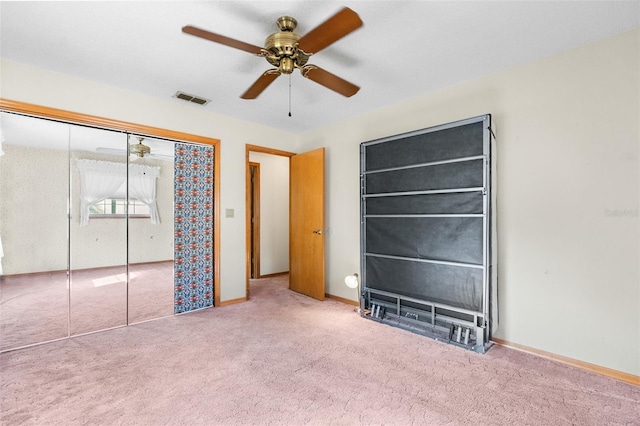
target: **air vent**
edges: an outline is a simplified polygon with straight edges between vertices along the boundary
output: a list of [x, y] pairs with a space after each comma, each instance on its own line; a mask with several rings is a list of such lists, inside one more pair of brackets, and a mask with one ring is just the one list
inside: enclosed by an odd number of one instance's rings
[[204, 98], [191, 95], [179, 91], [173, 96], [176, 98], [180, 99], [200, 105], [205, 105], [211, 101], [209, 100]]

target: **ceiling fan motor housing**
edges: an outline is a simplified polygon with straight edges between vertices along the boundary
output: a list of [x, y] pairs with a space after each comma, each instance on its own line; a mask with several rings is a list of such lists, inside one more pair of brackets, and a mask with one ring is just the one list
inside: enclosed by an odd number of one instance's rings
[[291, 74], [296, 67], [302, 67], [309, 60], [309, 55], [297, 48], [297, 43], [301, 36], [293, 32], [297, 25], [297, 21], [293, 17], [283, 16], [276, 21], [281, 31], [268, 36], [265, 42], [265, 49], [272, 54], [266, 56], [267, 61], [278, 69], [283, 74]]
[[145, 156], [145, 154], [150, 154], [151, 150], [150, 147], [143, 144], [141, 141], [145, 139], [141, 137], [138, 137], [139, 143], [137, 144], [131, 144], [130, 147], [130, 151], [131, 153], [136, 155], [141, 158]]

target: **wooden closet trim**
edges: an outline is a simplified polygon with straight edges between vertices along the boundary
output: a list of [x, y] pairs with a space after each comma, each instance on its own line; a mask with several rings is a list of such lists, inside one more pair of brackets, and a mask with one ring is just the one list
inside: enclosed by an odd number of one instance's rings
[[212, 138], [139, 124], [79, 113], [6, 99], [0, 98], [0, 110], [56, 120], [65, 122], [112, 130], [195, 143], [210, 145], [214, 147], [214, 234], [218, 237], [214, 239], [214, 252], [213, 256], [214, 268], [214, 306], [220, 306], [220, 184], [220, 140]]

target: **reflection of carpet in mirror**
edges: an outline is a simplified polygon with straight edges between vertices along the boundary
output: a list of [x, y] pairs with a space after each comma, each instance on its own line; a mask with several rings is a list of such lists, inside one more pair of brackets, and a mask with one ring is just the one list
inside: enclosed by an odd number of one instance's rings
[[130, 281], [129, 290], [129, 324], [166, 316], [170, 316], [174, 314], [174, 274], [173, 261], [167, 261], [157, 263], [135, 264], [129, 266]]
[[0, 349], [3, 350], [39, 342], [66, 337], [68, 332], [67, 323], [68, 310], [67, 279], [66, 271], [49, 272], [0, 277]]
[[70, 314], [72, 335], [125, 325], [133, 323], [173, 315], [173, 261], [129, 265], [130, 280], [128, 292], [129, 304], [127, 312], [126, 268], [122, 266], [71, 271], [70, 310], [68, 306], [66, 271], [62, 271], [4, 277], [0, 283], [0, 349], [4, 350], [25, 345], [67, 337], [67, 318]]

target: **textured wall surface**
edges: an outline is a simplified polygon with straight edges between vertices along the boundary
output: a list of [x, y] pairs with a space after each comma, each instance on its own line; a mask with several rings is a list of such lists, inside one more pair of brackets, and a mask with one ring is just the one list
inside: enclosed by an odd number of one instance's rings
[[2, 259], [3, 273], [7, 275], [35, 272], [65, 270], [67, 266], [67, 245], [68, 237], [67, 214], [68, 184], [68, 157], [67, 152], [37, 148], [26, 148], [4, 143], [3, 148], [5, 155], [0, 157], [0, 232], [4, 254]]

